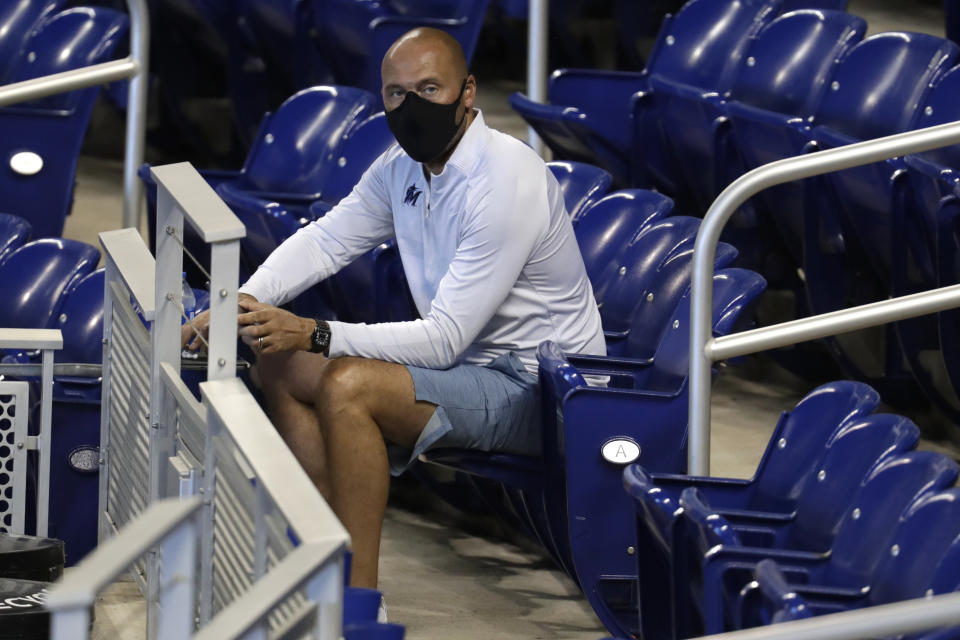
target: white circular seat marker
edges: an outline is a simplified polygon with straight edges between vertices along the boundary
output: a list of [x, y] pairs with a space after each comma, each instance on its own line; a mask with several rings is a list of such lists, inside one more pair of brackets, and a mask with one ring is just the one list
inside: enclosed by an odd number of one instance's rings
[[13, 155], [9, 161], [11, 169], [18, 174], [26, 176], [31, 176], [40, 172], [44, 165], [42, 157], [35, 153], [30, 151], [21, 151]]

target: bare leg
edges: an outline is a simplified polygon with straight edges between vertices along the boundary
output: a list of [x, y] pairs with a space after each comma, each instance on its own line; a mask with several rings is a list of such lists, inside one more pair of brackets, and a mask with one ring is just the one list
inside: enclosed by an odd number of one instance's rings
[[406, 368], [397, 364], [358, 358], [341, 358], [330, 362], [325, 370], [316, 409], [326, 448], [332, 507], [351, 535], [353, 550], [351, 585], [375, 588], [377, 584], [380, 537], [389, 486], [389, 469], [384, 439], [411, 448], [436, 408], [430, 403], [416, 401], [413, 382]]
[[320, 355], [297, 352], [287, 352], [278, 354], [261, 356], [257, 365], [261, 386], [267, 401], [269, 415], [276, 428], [301, 465], [322, 495], [330, 502], [331, 493], [327, 472], [326, 454], [317, 416], [314, 405], [317, 395], [318, 383], [329, 360]]
[[376, 588], [381, 527], [389, 488], [389, 469], [384, 439], [411, 448], [436, 408], [432, 403], [416, 402], [413, 382], [405, 366], [397, 364], [359, 358], [342, 358], [331, 360], [301, 351], [262, 356], [258, 364], [262, 387], [267, 398], [271, 418], [284, 440], [351, 535], [353, 555], [351, 585]]

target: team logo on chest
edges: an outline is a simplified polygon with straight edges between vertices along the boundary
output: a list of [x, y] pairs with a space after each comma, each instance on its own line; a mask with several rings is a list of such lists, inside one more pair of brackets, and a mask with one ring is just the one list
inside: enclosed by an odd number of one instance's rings
[[411, 184], [407, 189], [403, 201], [404, 204], [408, 204], [412, 206], [417, 206], [417, 202], [419, 198], [422, 193], [422, 190], [417, 188], [415, 184]]

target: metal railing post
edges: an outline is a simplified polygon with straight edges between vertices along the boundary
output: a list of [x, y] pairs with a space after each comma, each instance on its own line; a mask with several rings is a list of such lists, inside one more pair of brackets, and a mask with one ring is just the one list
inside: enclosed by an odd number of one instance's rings
[[127, 0], [128, 9], [131, 26], [130, 49], [130, 57], [137, 65], [137, 69], [130, 81], [128, 96], [123, 180], [124, 192], [123, 227], [139, 228], [139, 218], [140, 204], [143, 187], [137, 175], [137, 169], [143, 161], [147, 112], [149, 53], [149, 15], [145, 0]]
[[[548, 56], [549, 10], [548, 0], [530, 0], [528, 12], [528, 50], [527, 71], [528, 95], [531, 100], [541, 103], [546, 101], [547, 60]], [[531, 147], [542, 157], [545, 153], [545, 145], [532, 127], [528, 127], [528, 141]]]
[[[696, 475], [709, 475], [709, 461], [711, 364], [722, 352], [717, 346], [732, 342], [733, 337], [713, 341], [711, 334], [713, 260], [721, 230], [734, 212], [749, 198], [763, 189], [787, 182], [872, 163], [895, 157], [960, 143], [960, 121], [958, 121], [781, 160], [759, 167], [743, 175], [726, 188], [713, 203], [704, 218], [696, 238], [691, 290], [690, 364], [688, 473]], [[791, 323], [793, 339], [785, 333], [776, 340], [770, 338], [773, 327], [762, 329], [768, 335], [753, 339], [748, 351], [736, 351], [742, 354], [842, 332], [950, 308], [960, 299], [945, 288], [847, 310], [839, 318], [831, 314], [797, 320]], [[807, 325], [817, 323], [820, 330], [803, 329]], [[879, 312], [890, 305], [900, 306]], [[729, 349], [724, 357], [733, 354]]]

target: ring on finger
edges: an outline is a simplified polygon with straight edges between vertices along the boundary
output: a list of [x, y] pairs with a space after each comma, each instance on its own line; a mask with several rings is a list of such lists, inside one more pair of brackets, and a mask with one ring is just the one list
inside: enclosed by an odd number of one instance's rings
[[263, 347], [263, 337], [261, 336], [259, 337], [258, 338], [258, 351], [262, 351]]

